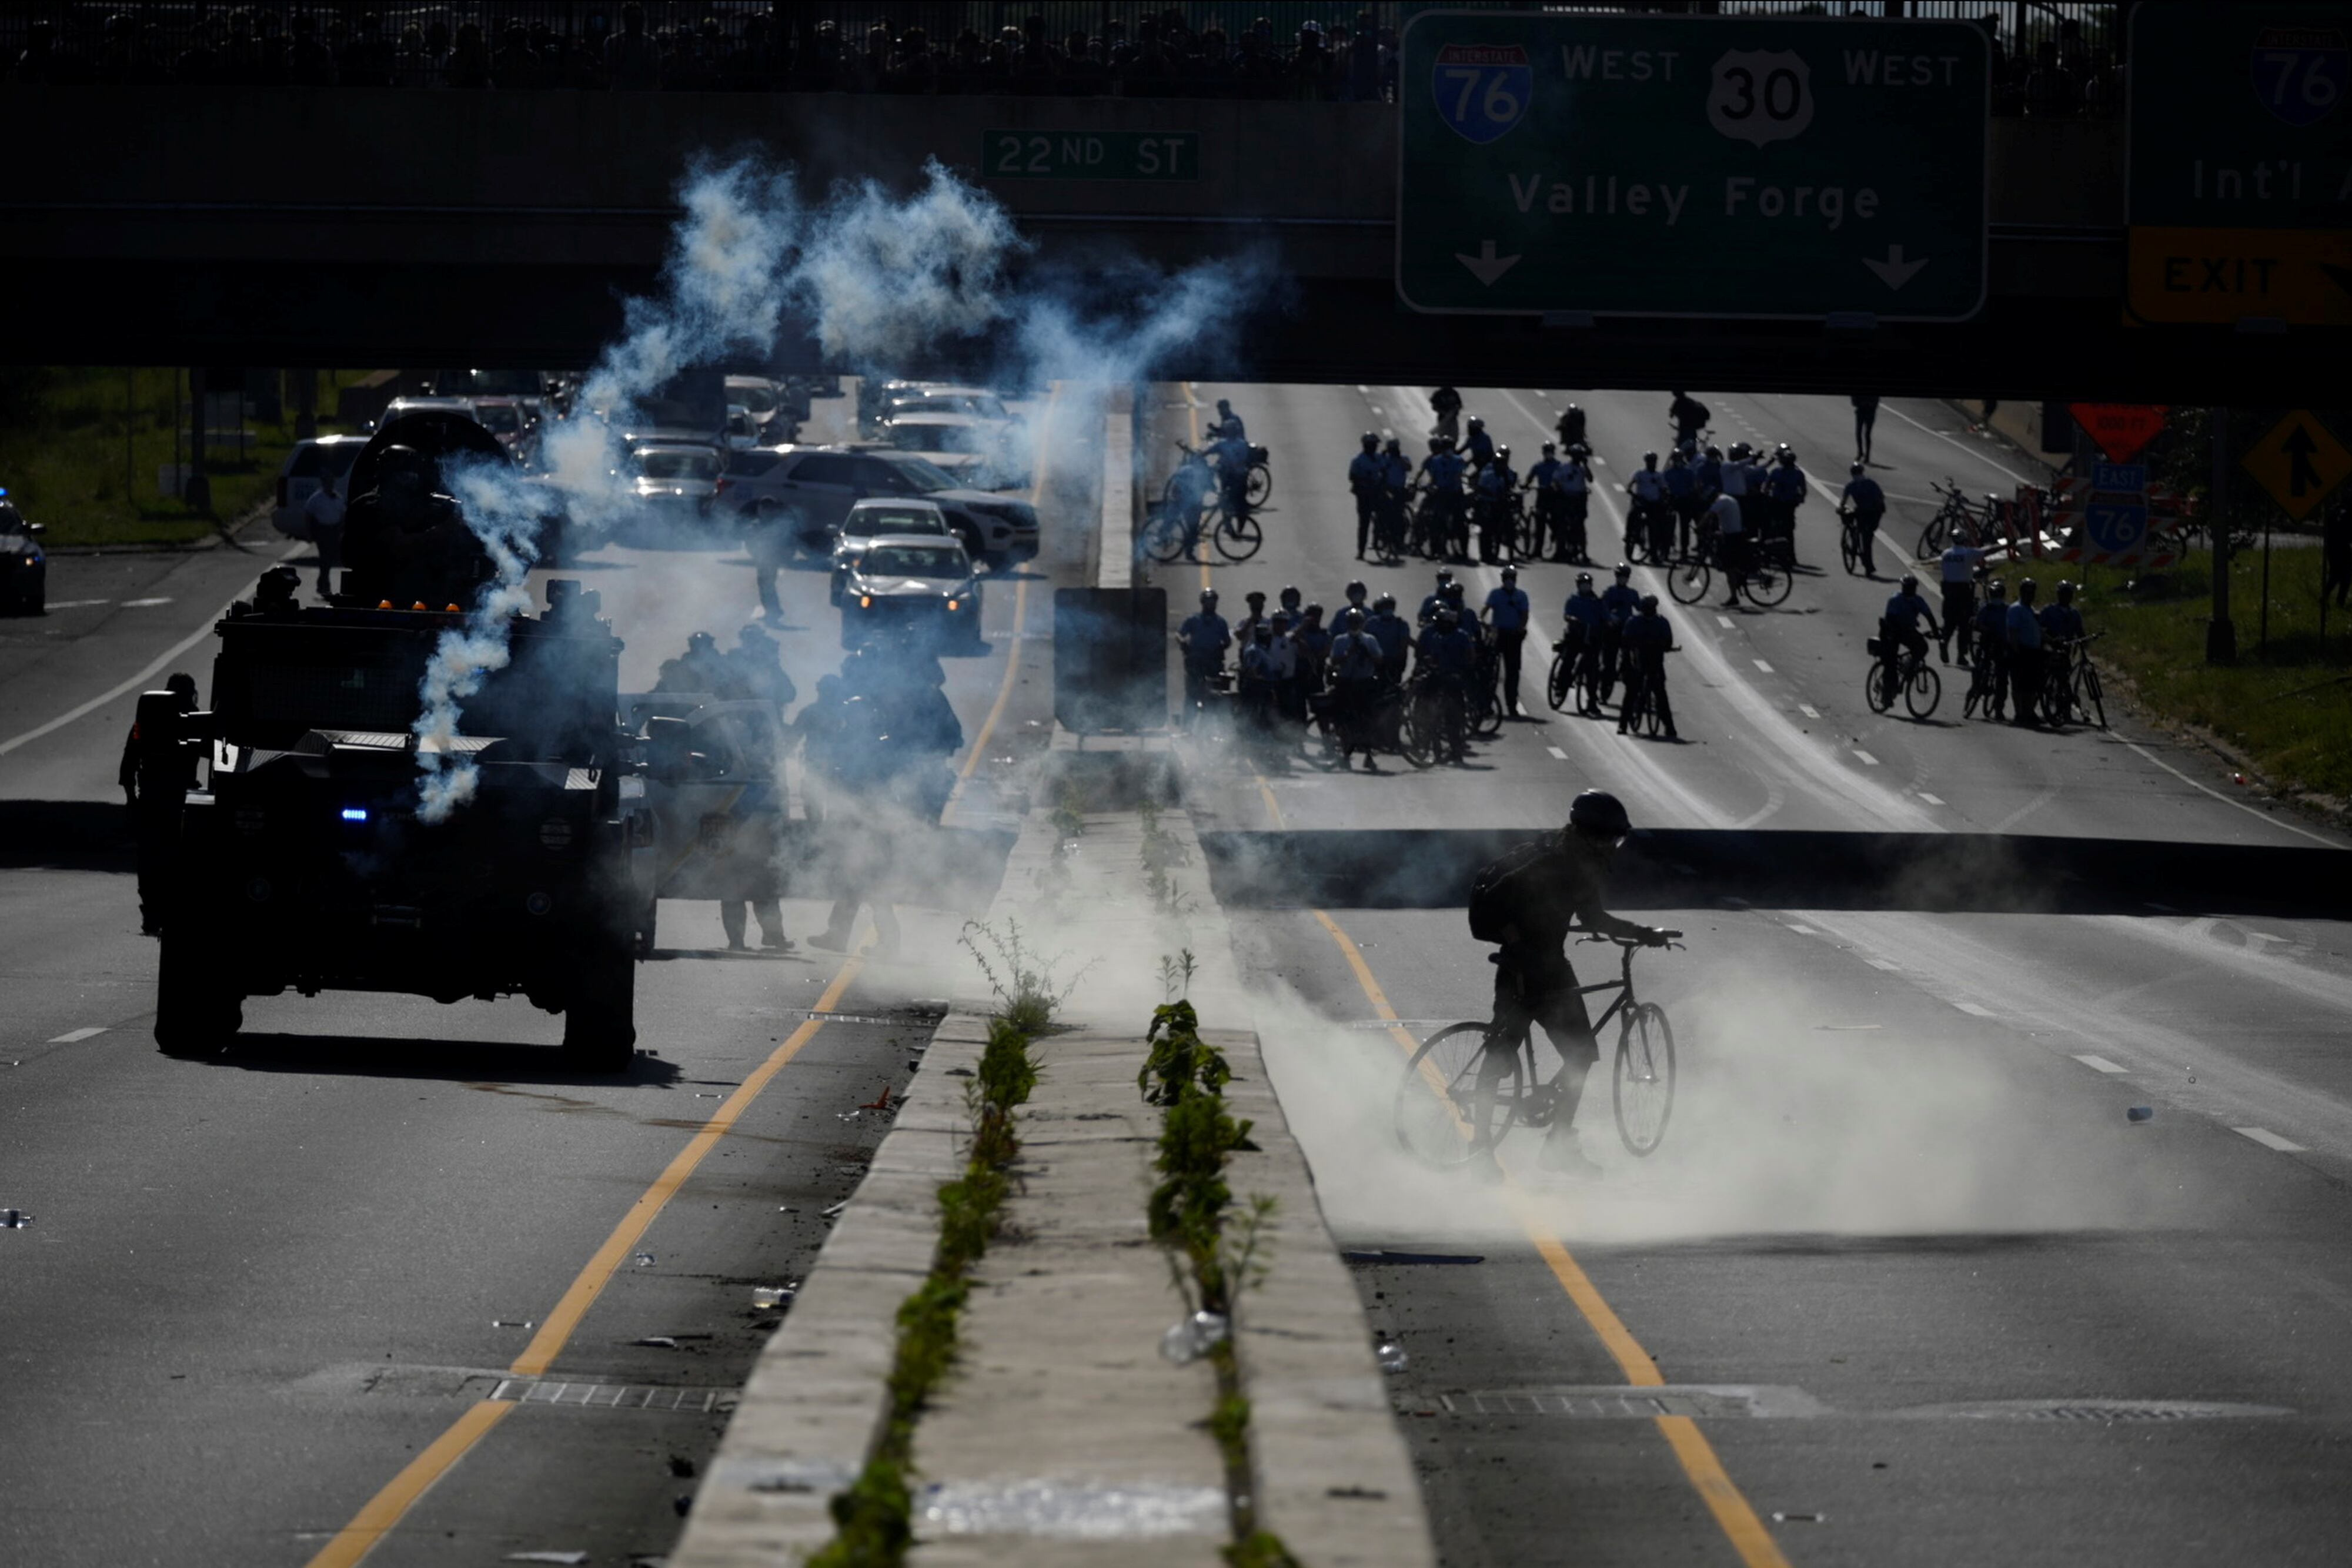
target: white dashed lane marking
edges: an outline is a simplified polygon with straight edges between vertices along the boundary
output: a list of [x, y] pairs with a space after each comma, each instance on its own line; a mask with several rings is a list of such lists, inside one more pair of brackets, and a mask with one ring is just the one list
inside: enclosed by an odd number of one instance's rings
[[1992, 1010], [1971, 1001], [1960, 1000], [1952, 1003], [1958, 1009], [1979, 1018], [1991, 1019], [1997, 1016]]
[[2085, 1053], [2076, 1053], [2074, 1059], [2095, 1071], [2105, 1074], [2116, 1075], [2128, 1072], [2128, 1069], [2099, 1055]]
[[1810, 936], [1816, 934], [1814, 928], [1800, 924], [1791, 923], [1786, 928], [1792, 933]]
[[1769, 674], [1773, 673], [1773, 666], [1767, 661], [1760, 659], [1755, 659], [1751, 662], [1759, 672]]
[[59, 1044], [76, 1043], [107, 1032], [105, 1027], [87, 1027], [68, 1032], [51, 1040], [46, 1043]]
[[2233, 1131], [2266, 1147], [2278, 1152], [2307, 1152], [2305, 1147], [2266, 1129], [2256, 1127], [2234, 1127]]
[[1556, 747], [1547, 747], [1548, 751], [1554, 758], [1564, 761], [1568, 759], [1567, 755], [1563, 749]]
[[1897, 973], [1901, 972], [1901, 967], [1895, 963], [1874, 957], [1869, 957], [1864, 960], [1870, 967], [1885, 972]]
[[122, 601], [125, 608], [152, 607], [164, 605], [173, 601], [169, 596], [129, 600]]
[[1877, 758], [1867, 751], [1857, 748], [1852, 752], [1864, 765], [1875, 767], [1879, 765]]
[[1818, 711], [1808, 704], [1801, 703], [1798, 706], [1799, 711], [1810, 718], [1817, 719], [1821, 716]]
[[1719, 623], [1723, 628], [1729, 629], [1733, 628], [1735, 623], [1729, 617], [1718, 613], [1717, 617]]
[[1933, 806], [1942, 806], [1947, 803], [1940, 798], [1926, 791], [1919, 791], [1918, 798], [1923, 801]]

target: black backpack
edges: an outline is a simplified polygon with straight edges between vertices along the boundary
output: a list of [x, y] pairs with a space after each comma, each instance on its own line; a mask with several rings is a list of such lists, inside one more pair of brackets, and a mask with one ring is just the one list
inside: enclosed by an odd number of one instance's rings
[[1507, 940], [1509, 928], [1516, 924], [1526, 899], [1524, 881], [1554, 850], [1552, 843], [1539, 839], [1517, 847], [1481, 870], [1472, 887], [1468, 906], [1469, 929], [1475, 940], [1499, 945]]

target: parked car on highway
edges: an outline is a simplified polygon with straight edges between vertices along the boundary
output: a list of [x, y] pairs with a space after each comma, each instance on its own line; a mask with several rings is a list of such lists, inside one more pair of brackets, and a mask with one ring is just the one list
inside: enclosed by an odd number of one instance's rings
[[24, 519], [5, 489], [0, 489], [0, 608], [17, 613], [42, 615], [46, 609], [46, 555], [37, 539], [45, 526]]
[[770, 445], [790, 443], [798, 438], [801, 418], [788, 404], [784, 389], [769, 378], [732, 374], [725, 379], [726, 394], [730, 403], [746, 411], [756, 427], [757, 440], [750, 444]]
[[846, 573], [840, 600], [843, 647], [855, 649], [877, 639], [911, 637], [919, 644], [938, 648], [969, 647], [980, 642], [981, 591], [970, 559], [960, 543], [927, 535], [883, 536], [873, 538]]
[[721, 453], [707, 444], [650, 443], [632, 448], [629, 457], [630, 490], [648, 520], [701, 525], [710, 515], [722, 466]]
[[528, 465], [535, 456], [540, 420], [537, 401], [501, 395], [473, 398], [474, 415], [520, 463]]
[[288, 454], [278, 477], [271, 518], [274, 528], [287, 538], [307, 540], [311, 535], [305, 509], [323, 481], [331, 478], [346, 503], [352, 498], [345, 492], [352, 464], [370, 438], [356, 434], [331, 434], [298, 442]]
[[936, 465], [911, 454], [825, 446], [757, 449], [730, 454], [719, 494], [721, 508], [740, 515], [751, 528], [786, 528], [793, 543], [809, 553], [828, 552], [851, 507], [860, 499], [922, 497], [935, 503], [971, 557], [998, 571], [1039, 553], [1037, 510], [1027, 501], [968, 486]]
[[896, 449], [921, 454], [972, 488], [994, 490], [1026, 486], [1030, 481], [1031, 458], [1026, 439], [1017, 424], [961, 413], [917, 411], [898, 411], [882, 423], [880, 436]]
[[878, 537], [924, 536], [937, 538], [953, 537], [942, 510], [928, 499], [871, 498], [856, 502], [845, 518], [834, 545], [830, 592], [831, 602], [838, 606], [846, 579], [867, 547]]

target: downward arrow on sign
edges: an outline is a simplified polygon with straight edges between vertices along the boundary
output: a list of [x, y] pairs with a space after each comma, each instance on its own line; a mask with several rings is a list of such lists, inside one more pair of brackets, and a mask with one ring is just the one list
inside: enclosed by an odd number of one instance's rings
[[1483, 285], [1490, 287], [1522, 257], [1517, 255], [1500, 257], [1496, 256], [1496, 243], [1490, 239], [1482, 242], [1480, 256], [1474, 256], [1456, 252], [1456, 259], [1462, 262]]
[[1882, 260], [1866, 256], [1861, 258], [1864, 265], [1870, 269], [1892, 290], [1898, 290], [1930, 262], [1927, 258], [1912, 261], [1906, 261], [1903, 246], [1891, 245], [1886, 258]]

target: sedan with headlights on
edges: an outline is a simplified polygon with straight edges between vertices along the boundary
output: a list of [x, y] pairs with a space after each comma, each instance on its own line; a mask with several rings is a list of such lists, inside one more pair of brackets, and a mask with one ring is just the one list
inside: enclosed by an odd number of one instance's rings
[[873, 538], [850, 566], [842, 586], [842, 646], [854, 649], [872, 643], [908, 640], [934, 650], [970, 649], [980, 644], [981, 596], [970, 558], [960, 541], [926, 535], [883, 536]]

